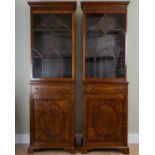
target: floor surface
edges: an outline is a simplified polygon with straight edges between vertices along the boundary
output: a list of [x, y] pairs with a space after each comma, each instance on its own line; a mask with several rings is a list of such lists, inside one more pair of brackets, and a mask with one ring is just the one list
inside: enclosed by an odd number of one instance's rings
[[[47, 149], [49, 150], [44, 150], [36, 151], [32, 154], [35, 155], [66, 155], [70, 154], [69, 152], [62, 150], [55, 150], [49, 149], [51, 150]], [[122, 155], [122, 153], [116, 151], [104, 150], [99, 150], [97, 151], [93, 150], [95, 151], [90, 151], [86, 154], [91, 155]], [[26, 144], [16, 144], [16, 148], [15, 155], [27, 155], [27, 149], [28, 145]], [[130, 154], [128, 155], [139, 155], [139, 145], [137, 144], [130, 144], [129, 146], [130, 150]], [[77, 154], [76, 152], [77, 155], [81, 155], [80, 151], [77, 150]]]

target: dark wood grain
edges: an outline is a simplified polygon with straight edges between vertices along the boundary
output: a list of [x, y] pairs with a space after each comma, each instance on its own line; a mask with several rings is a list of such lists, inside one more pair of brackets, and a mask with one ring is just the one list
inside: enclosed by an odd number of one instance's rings
[[[30, 88], [31, 86], [30, 95], [30, 101], [29, 105], [30, 109], [30, 144], [28, 149], [28, 153], [31, 154], [35, 150], [42, 148], [58, 148], [67, 150], [71, 153], [75, 153], [75, 120], [74, 116], [75, 112], [74, 109], [75, 97], [74, 93], [75, 81], [74, 73], [75, 71], [74, 67], [75, 60], [74, 56], [75, 48], [74, 50], [75, 42], [75, 34], [74, 25], [75, 21], [74, 20], [75, 16], [74, 12], [76, 8], [76, 2], [70, 1], [72, 2], [41, 2], [28, 2], [30, 9], [30, 33], [31, 50], [30, 48], [31, 54], [31, 75]], [[71, 44], [72, 48], [71, 51], [72, 57], [72, 61], [71, 78], [54, 78], [48, 77], [38, 78], [34, 78], [32, 73], [33, 69], [33, 52], [34, 40], [32, 27], [33, 25], [33, 14], [45, 14], [43, 13], [49, 14], [56, 13], [63, 14], [61, 15], [68, 13], [71, 17], [71, 28], [72, 26], [71, 33]]]
[[43, 11], [47, 12], [45, 11], [55, 11], [53, 12], [62, 11], [60, 12], [65, 11], [75, 11], [76, 7], [76, 2], [74, 1], [68, 1], [70, 2], [64, 1], [56, 1], [58, 2], [53, 1], [49, 2], [51, 1], [40, 1], [36, 2], [30, 1], [28, 3], [32, 9], [33, 12]]
[[126, 13], [127, 7], [127, 6], [129, 3], [129, 1], [104, 1], [105, 2], [97, 1], [99, 2], [95, 1], [97, 2], [81, 2], [81, 6], [83, 11], [88, 13], [89, 12], [94, 13], [102, 12], [111, 13], [109, 12], [113, 13], [111, 12], [116, 13]]
[[[129, 153], [129, 148], [127, 143], [128, 139], [127, 134], [128, 136], [128, 85], [126, 71], [127, 73], [127, 68], [125, 65], [124, 73], [124, 77], [105, 78], [105, 77], [100, 78], [94, 77], [88, 78], [85, 74], [86, 70], [85, 64], [86, 42], [86, 16], [90, 14], [92, 15], [94, 14], [111, 13], [115, 14], [116, 13], [121, 13], [125, 14], [125, 19], [127, 12], [127, 6], [130, 2], [119, 2], [121, 1], [115, 2], [110, 1], [102, 2], [90, 2], [81, 2], [81, 6], [83, 11], [83, 46], [82, 50], [83, 62], [82, 70], [83, 70], [82, 74], [83, 82], [83, 94], [82, 117], [82, 128], [83, 132], [82, 145], [81, 152], [85, 154], [88, 150], [99, 149], [113, 149], [118, 150], [125, 154]], [[122, 23], [124, 22], [126, 32], [126, 18]]]
[[72, 153], [74, 149], [75, 151], [74, 136], [74, 84], [71, 82], [49, 82], [47, 83], [41, 82], [36, 83], [31, 83], [30, 109], [30, 146], [28, 150], [29, 153], [32, 153], [34, 149], [41, 148], [63, 148], [68, 150]]

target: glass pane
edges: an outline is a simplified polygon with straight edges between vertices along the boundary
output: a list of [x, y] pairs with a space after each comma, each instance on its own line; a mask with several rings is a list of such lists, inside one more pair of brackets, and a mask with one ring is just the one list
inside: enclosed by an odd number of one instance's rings
[[56, 78], [65, 77], [71, 77], [72, 75], [72, 35], [71, 37], [72, 31], [72, 21], [71, 14], [33, 14], [33, 28], [32, 26], [33, 32], [33, 78], [50, 77]]
[[125, 54], [125, 14], [107, 14], [103, 13], [105, 14], [87, 14], [86, 17], [86, 68], [85, 66], [86, 77], [101, 77], [99, 78], [106, 77], [122, 77], [124, 76]]

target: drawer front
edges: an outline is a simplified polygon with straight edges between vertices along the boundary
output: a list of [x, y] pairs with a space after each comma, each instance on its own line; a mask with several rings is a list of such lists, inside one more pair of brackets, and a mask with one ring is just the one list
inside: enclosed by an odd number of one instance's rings
[[109, 94], [114, 93], [125, 93], [126, 91], [126, 86], [124, 85], [117, 85], [103, 84], [86, 84], [84, 87], [84, 92], [87, 93], [111, 93]]
[[32, 93], [68, 93], [66, 94], [70, 93], [73, 93], [74, 91], [74, 86], [71, 84], [54, 84], [50, 85], [32, 85], [31, 89], [32, 91]]

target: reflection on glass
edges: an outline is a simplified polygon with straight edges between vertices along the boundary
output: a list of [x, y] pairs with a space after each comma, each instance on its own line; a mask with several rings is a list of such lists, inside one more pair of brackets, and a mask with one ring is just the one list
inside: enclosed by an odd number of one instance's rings
[[122, 77], [124, 76], [125, 54], [125, 30], [124, 32], [125, 26], [125, 15], [123, 14], [87, 14], [86, 17], [86, 67], [85, 69], [86, 73], [86, 77], [101, 77], [99, 78], [106, 77]]
[[72, 31], [72, 26], [71, 15], [69, 14], [33, 14], [33, 45], [33, 77], [35, 78], [48, 77], [60, 78], [58, 77], [71, 77], [72, 69], [72, 39], [71, 35]]

